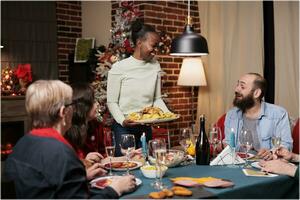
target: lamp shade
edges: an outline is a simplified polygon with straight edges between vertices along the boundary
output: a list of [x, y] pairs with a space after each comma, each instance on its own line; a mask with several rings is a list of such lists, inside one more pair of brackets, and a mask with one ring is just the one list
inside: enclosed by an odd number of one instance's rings
[[184, 58], [183, 61], [180, 71], [178, 80], [177, 84], [183, 86], [206, 86], [207, 84], [205, 76], [205, 74], [201, 58]]
[[175, 38], [172, 42], [171, 46], [170, 55], [177, 56], [199, 56], [206, 55], [210, 52], [208, 52], [208, 47], [206, 39], [202, 36], [195, 33], [192, 26], [188, 24], [187, 24], [183, 33], [183, 34]]

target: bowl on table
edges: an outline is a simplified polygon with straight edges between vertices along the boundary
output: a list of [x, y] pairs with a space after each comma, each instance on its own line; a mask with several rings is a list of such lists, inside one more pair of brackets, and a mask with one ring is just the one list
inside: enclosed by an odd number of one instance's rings
[[[158, 169], [157, 171], [156, 166], [152, 165], [145, 165], [141, 167], [140, 170], [141, 170], [143, 175], [147, 178], [156, 178], [156, 174], [158, 173]], [[163, 177], [166, 172], [168, 168], [167, 166], [161, 166], [161, 170], [162, 176]]]
[[[178, 165], [185, 159], [184, 155], [184, 151], [179, 150], [175, 150], [171, 149], [169, 150], [167, 150], [166, 158], [165, 162], [165, 166], [170, 167], [174, 167]], [[151, 164], [155, 164], [156, 160], [153, 157], [149, 156], [149, 160]]]

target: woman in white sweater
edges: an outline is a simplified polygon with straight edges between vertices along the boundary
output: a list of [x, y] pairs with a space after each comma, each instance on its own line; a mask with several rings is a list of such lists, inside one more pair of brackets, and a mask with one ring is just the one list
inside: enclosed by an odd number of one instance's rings
[[140, 125], [130, 120], [126, 119], [126, 117], [129, 113], [140, 111], [144, 108], [150, 106], [155, 106], [160, 108], [165, 112], [170, 112], [161, 98], [161, 81], [160, 75], [162, 71], [159, 62], [154, 59], [155, 51], [160, 39], [154, 28], [149, 25], [143, 24], [136, 20], [132, 25], [132, 39], [135, 46], [133, 56], [130, 57], [114, 64], [108, 74], [107, 95], [107, 103], [110, 111], [115, 120], [115, 122], [112, 127], [115, 136], [116, 144], [116, 157], [121, 155], [119, 146], [122, 134], [134, 134], [136, 138], [136, 147], [140, 147], [140, 141], [139, 139], [142, 133], [145, 131], [147, 140], [151, 139], [152, 135], [150, 126]]

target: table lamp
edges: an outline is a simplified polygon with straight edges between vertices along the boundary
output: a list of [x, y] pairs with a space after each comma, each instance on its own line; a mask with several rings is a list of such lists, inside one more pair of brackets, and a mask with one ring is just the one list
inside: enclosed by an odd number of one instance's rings
[[193, 100], [194, 96], [194, 87], [197, 86], [206, 86], [207, 84], [204, 71], [203, 64], [201, 58], [197, 57], [188, 57], [183, 59], [183, 62], [181, 67], [177, 84], [180, 86], [191, 86], [192, 92], [192, 127], [194, 132], [194, 106]]

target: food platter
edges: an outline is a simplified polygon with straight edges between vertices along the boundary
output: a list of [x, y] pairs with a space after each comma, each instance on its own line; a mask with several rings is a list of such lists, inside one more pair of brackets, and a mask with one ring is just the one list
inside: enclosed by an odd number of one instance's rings
[[[110, 185], [112, 181], [113, 178], [117, 178], [119, 176], [104, 176], [106, 177], [101, 177], [94, 179], [90, 182], [91, 186], [92, 187], [100, 189], [102, 189]], [[141, 185], [142, 181], [140, 180], [142, 179], [136, 178], [135, 177], [136, 183], [137, 186]]]
[[177, 119], [181, 116], [180, 115], [176, 115], [177, 116], [172, 118], [168, 118], [152, 119], [148, 119], [138, 120], [134, 121], [137, 123], [144, 124], [146, 124], [160, 123], [172, 121]]
[[[113, 161], [112, 164], [112, 170], [117, 171], [126, 171], [127, 169], [127, 164], [129, 169], [130, 170], [131, 170], [139, 168], [141, 165], [142, 167], [142, 163], [134, 161], [130, 161], [127, 163], [127, 161]], [[104, 167], [107, 169], [110, 169], [110, 162], [106, 162], [108, 163], [104, 163]]]

